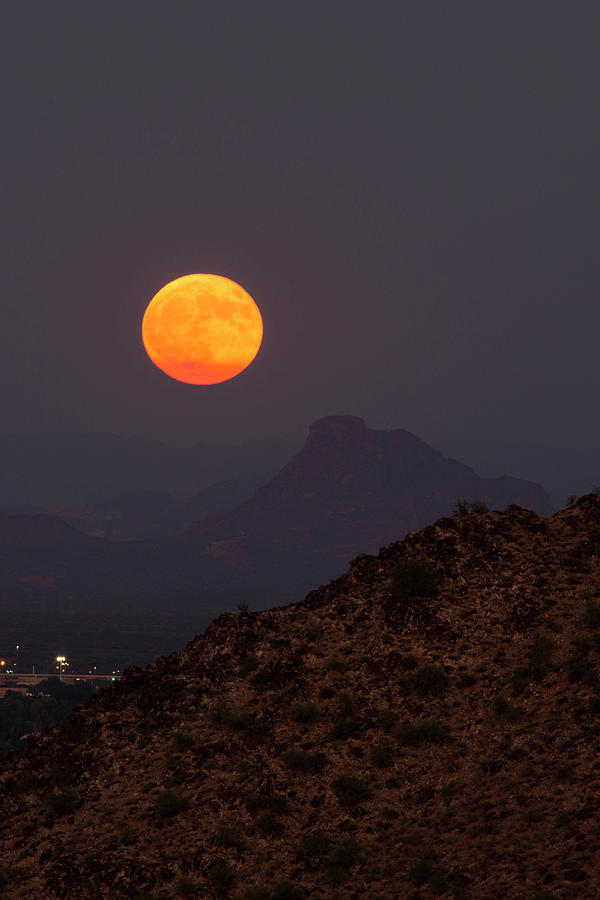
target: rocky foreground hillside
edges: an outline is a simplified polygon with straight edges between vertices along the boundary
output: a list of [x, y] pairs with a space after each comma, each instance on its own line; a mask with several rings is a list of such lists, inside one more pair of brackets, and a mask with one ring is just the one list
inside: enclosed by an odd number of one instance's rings
[[590, 495], [548, 519], [514, 506], [503, 512], [470, 512], [444, 519], [373, 556], [358, 556], [346, 575], [309, 595], [302, 603], [265, 612], [224, 614], [182, 651], [143, 670], [131, 668], [116, 687], [103, 692], [20, 753], [2, 759], [0, 861], [6, 898], [118, 898], [225, 897], [270, 900], [301, 898], [427, 898], [433, 896], [535, 900], [599, 897], [600, 891], [600, 685], [600, 497]]

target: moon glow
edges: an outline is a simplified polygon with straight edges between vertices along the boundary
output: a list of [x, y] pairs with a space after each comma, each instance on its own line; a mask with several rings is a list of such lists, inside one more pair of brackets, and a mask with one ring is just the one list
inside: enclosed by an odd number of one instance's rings
[[263, 325], [260, 311], [251, 296], [239, 285], [225, 277], [207, 274], [191, 274], [179, 278], [165, 285], [151, 300], [145, 312], [142, 323], [142, 339], [146, 352], [154, 364], [169, 376], [184, 383], [202, 385], [216, 384], [230, 379], [248, 367], [257, 354], [262, 341]]

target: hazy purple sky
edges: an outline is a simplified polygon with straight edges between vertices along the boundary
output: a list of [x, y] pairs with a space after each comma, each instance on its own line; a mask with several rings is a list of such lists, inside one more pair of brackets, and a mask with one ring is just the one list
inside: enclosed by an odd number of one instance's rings
[[[405, 427], [425, 437], [503, 438], [585, 446], [600, 445], [598, 301], [600, 16], [597, 0], [492, 0], [417, 2], [261, 2], [77, 2], [34, 0], [5, 7], [2, 25], [3, 158], [2, 227], [3, 280], [2, 431], [105, 431], [152, 436], [170, 442], [301, 435], [309, 421], [329, 413], [361, 414], [372, 427]], [[229, 383], [204, 389], [169, 380], [147, 359], [140, 341], [140, 319], [150, 298], [165, 282], [188, 272], [216, 272], [237, 280], [257, 299], [266, 325], [263, 348], [250, 369]]]

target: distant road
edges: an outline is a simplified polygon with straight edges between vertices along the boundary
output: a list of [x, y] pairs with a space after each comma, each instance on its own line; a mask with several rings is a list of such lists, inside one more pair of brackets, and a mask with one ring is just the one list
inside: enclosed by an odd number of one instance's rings
[[20, 673], [0, 673], [0, 688], [7, 686], [7, 682], [14, 684], [36, 684], [43, 680], [50, 678], [58, 678], [65, 683], [73, 683], [76, 681], [100, 681], [104, 680], [111, 682], [118, 680], [120, 676], [116, 675], [77, 674], [71, 673], [58, 675], [54, 672], [49, 674], [39, 673], [32, 674]]

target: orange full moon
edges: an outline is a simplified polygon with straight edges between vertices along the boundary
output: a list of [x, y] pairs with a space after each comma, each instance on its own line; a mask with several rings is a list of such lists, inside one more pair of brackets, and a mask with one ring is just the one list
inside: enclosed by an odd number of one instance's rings
[[248, 367], [257, 354], [261, 344], [263, 333], [262, 318], [258, 307], [250, 295], [239, 285], [225, 277], [208, 274], [191, 274], [179, 278], [165, 285], [151, 300], [145, 312], [142, 323], [142, 340], [147, 353], [154, 364], [172, 378], [185, 383], [206, 385], [219, 383], [232, 378]]

